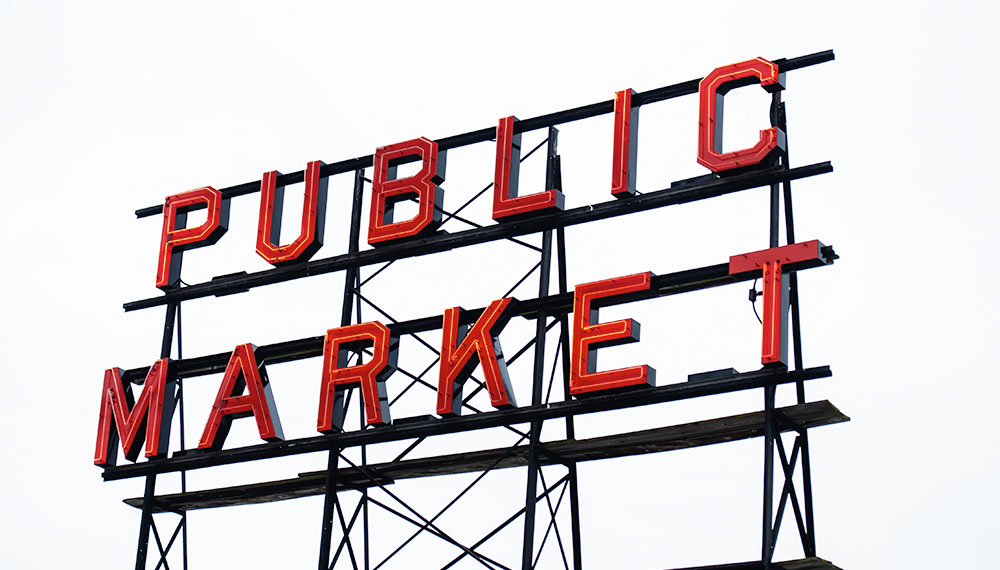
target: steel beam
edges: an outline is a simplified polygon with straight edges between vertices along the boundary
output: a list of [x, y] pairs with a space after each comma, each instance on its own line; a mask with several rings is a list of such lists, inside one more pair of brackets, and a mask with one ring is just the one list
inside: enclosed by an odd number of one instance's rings
[[[528, 451], [528, 465], [525, 494], [525, 511], [522, 550], [522, 570], [531, 570], [532, 566], [537, 497], [537, 484], [539, 473], [539, 450], [543, 421], [536, 420], [531, 423]], [[547, 330], [546, 322], [547, 314], [542, 310], [537, 314], [535, 335], [532, 392], [532, 407], [542, 406], [542, 395], [545, 370], [545, 342]], [[543, 298], [549, 295], [552, 249], [552, 230], [544, 230], [542, 234], [542, 247], [539, 276], [538, 298]], [[557, 150], [558, 132], [554, 127], [549, 127], [547, 141], [546, 176], [544, 189], [562, 189], [556, 186], [559, 178]]]
[[[561, 460], [575, 463], [673, 451], [762, 437], [764, 428], [763, 411], [749, 413], [663, 427], [578, 440], [574, 438], [544, 442], [542, 447], [550, 453], [539, 455], [540, 465], [556, 465]], [[296, 478], [158, 496], [154, 498], [154, 512], [182, 512], [199, 509], [265, 503], [318, 495], [325, 491], [326, 471], [304, 472]], [[370, 465], [368, 471], [378, 474], [381, 483], [386, 484], [412, 479], [476, 472], [489, 468], [498, 469], [526, 467], [528, 450], [526, 444], [513, 449], [501, 448], [418, 458]], [[804, 430], [849, 421], [848, 417], [826, 400], [781, 408], [776, 411], [789, 420], [778, 425], [778, 432]], [[337, 492], [357, 490], [372, 487], [372, 483], [349, 467], [342, 467], [337, 472]], [[129, 505], [140, 509], [144, 503], [142, 496], [124, 500]]]
[[[153, 498], [155, 494], [156, 472], [147, 474], [144, 491], [144, 501], [140, 521], [140, 525], [135, 566], [136, 570], [145, 570], [150, 530], [154, 523], [152, 518], [153, 510]], [[169, 358], [172, 348], [176, 313], [179, 305], [171, 302], [167, 307], [161, 343], [160, 358]]]
[[[672, 273], [653, 276], [650, 290], [630, 295], [622, 295], [602, 300], [602, 308], [656, 297], [667, 296], [753, 280], [755, 273], [730, 275], [728, 262], [715, 265]], [[273, 364], [318, 356], [322, 354], [324, 336], [315, 336], [260, 346], [255, 354], [262, 361]], [[572, 311], [573, 292], [567, 291], [540, 298], [519, 301], [513, 309], [518, 316], [535, 320], [541, 311], [551, 316], [564, 315]], [[178, 377], [185, 378], [224, 372], [231, 354], [227, 352], [180, 360], [173, 364]], [[393, 323], [388, 326], [397, 336], [440, 329], [442, 324], [441, 315], [437, 315]], [[783, 266], [783, 271], [792, 272], [830, 264], [838, 257], [830, 245], [821, 249], [821, 259], [800, 263], [793, 263]], [[125, 370], [123, 378], [134, 383], [142, 383], [150, 367], [146, 366]], [[482, 307], [463, 312], [460, 319], [463, 324], [473, 324], [482, 311]]]
[[767, 167], [747, 173], [695, 182], [681, 181], [668, 188], [607, 202], [570, 209], [563, 212], [540, 215], [524, 220], [476, 228], [451, 234], [442, 233], [425, 238], [288, 266], [279, 267], [248, 274], [244, 272], [217, 277], [210, 281], [168, 291], [160, 296], [126, 303], [122, 306], [127, 311], [149, 308], [176, 301], [240, 293], [256, 287], [373, 264], [442, 252], [448, 250], [621, 216], [634, 213], [711, 198], [773, 184], [832, 172], [833, 168], [828, 161], [787, 170], [780, 166]]
[[156, 473], [172, 472], [343, 448], [438, 435], [452, 434], [550, 419], [694, 398], [828, 377], [833, 375], [828, 365], [797, 371], [765, 369], [694, 382], [683, 382], [622, 393], [591, 396], [585, 399], [556, 402], [543, 405], [485, 412], [445, 419], [430, 419], [398, 423], [378, 428], [268, 443], [213, 452], [178, 452], [168, 459], [155, 459], [133, 464], [105, 468], [102, 477], [107, 481], [124, 479]]
[[[337, 467], [340, 449], [334, 448], [328, 452], [328, 463], [325, 477], [324, 496], [324, 504], [321, 527], [320, 550], [318, 566], [319, 570], [329, 570], [331, 565], [330, 558], [332, 538], [334, 509], [337, 508]], [[348, 253], [355, 253], [359, 250], [360, 238], [361, 214], [364, 179], [364, 169], [359, 169], [355, 173], [350, 232], [348, 242]], [[346, 271], [342, 302], [341, 327], [352, 323], [352, 310], [358, 277], [358, 267], [351, 267]], [[365, 525], [367, 529], [367, 511], [365, 517]], [[365, 561], [367, 565], [367, 547], [365, 553]], [[362, 500], [368, 499], [366, 493]], [[349, 542], [349, 536], [344, 538]]]
[[[514, 133], [521, 133], [606, 114], [613, 112], [613, 99], [536, 117], [516, 122]], [[633, 107], [697, 93], [700, 78], [635, 94], [632, 99]], [[491, 140], [496, 135], [494, 126], [436, 140], [440, 149], [445, 150]], [[834, 60], [832, 49], [789, 59], [783, 58], [772, 60], [783, 73]], [[374, 155], [367, 155], [324, 165], [319, 174], [324, 177], [371, 167]], [[259, 191], [260, 181], [253, 181], [220, 190], [225, 198], [252, 194]], [[304, 181], [304, 171], [298, 171], [279, 176], [276, 183], [279, 187]], [[162, 204], [135, 210], [136, 218], [148, 217], [162, 213]]]

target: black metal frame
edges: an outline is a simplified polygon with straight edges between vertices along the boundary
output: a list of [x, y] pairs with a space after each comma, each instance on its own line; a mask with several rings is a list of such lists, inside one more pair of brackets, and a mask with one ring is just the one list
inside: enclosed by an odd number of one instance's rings
[[[761, 559], [765, 570], [770, 568], [786, 504], [790, 498], [803, 551], [806, 557], [816, 557], [816, 547], [808, 432], [775, 410], [776, 387], [768, 387], [764, 389], [765, 403], [765, 458], [762, 545]], [[770, 195], [770, 247], [779, 245], [780, 212], [779, 203], [784, 202], [784, 216], [787, 244], [795, 243], [791, 180], [784, 180], [780, 186], [772, 183]], [[798, 298], [798, 282], [796, 272], [789, 276], [789, 302], [791, 313], [791, 331], [794, 371], [803, 370], [800, 306]], [[785, 132], [786, 144], [778, 159], [784, 169], [789, 170], [788, 135], [786, 108], [779, 91], [772, 94], [771, 124]], [[774, 450], [776, 446], [784, 480], [776, 513], [773, 512], [774, 486]], [[804, 499], [804, 510], [799, 503], [793, 478], [800, 450], [802, 458], [801, 476]], [[796, 431], [790, 458], [786, 451], [780, 433], [782, 424]], [[796, 402], [805, 403], [804, 382], [796, 382]]]
[[[159, 550], [159, 565], [169, 568], [166, 556], [181, 535], [183, 567], [187, 568], [187, 510], [173, 511], [181, 517], [164, 547], [153, 517], [155, 510], [171, 510], [157, 502], [155, 487], [157, 474], [180, 472], [182, 493], [186, 493], [186, 470], [315, 451], [328, 452], [318, 568], [333, 569], [345, 552], [353, 568], [378, 569], [424, 531], [461, 550], [445, 569], [468, 557], [489, 568], [509, 568], [476, 550], [523, 515], [522, 570], [534, 568], [551, 535], [558, 546], [565, 568], [582, 569], [577, 463], [548, 448], [541, 435], [545, 420], [564, 418], [567, 440], [573, 440], [575, 415], [754, 388], [764, 389], [764, 484], [761, 568], [770, 569], [775, 546], [787, 504], [792, 506], [805, 557], [815, 557], [816, 548], [807, 429], [774, 408], [777, 386], [794, 382], [798, 404], [805, 404], [804, 381], [830, 376], [829, 367], [803, 368], [798, 287], [795, 271], [832, 262], [837, 255], [827, 246], [820, 261], [789, 267], [794, 369], [764, 369], [638, 391], [555, 402], [549, 402], [556, 373], [561, 373], [564, 393], [569, 394], [569, 314], [572, 302], [567, 276], [565, 227], [633, 212], [693, 201], [762, 186], [771, 186], [770, 246], [778, 246], [782, 198], [787, 243], [794, 243], [791, 180], [832, 171], [828, 162], [790, 169], [786, 147], [774, 164], [730, 177], [711, 176], [677, 182], [663, 190], [512, 223], [483, 227], [457, 216], [468, 204], [490, 190], [490, 185], [456, 210], [442, 215], [475, 226], [470, 230], [364, 251], [360, 250], [361, 202], [371, 155], [323, 166], [321, 176], [355, 171], [348, 253], [339, 256], [255, 273], [226, 276], [204, 283], [170, 289], [163, 296], [124, 304], [127, 311], [167, 305], [160, 357], [170, 357], [176, 321], [178, 356], [171, 369], [180, 379], [220, 372], [225, 366], [228, 353], [185, 359], [181, 356], [180, 303], [184, 300], [243, 292], [253, 287], [340, 270], [345, 270], [341, 326], [361, 321], [362, 303], [378, 313], [398, 335], [410, 335], [432, 351], [437, 350], [417, 335], [440, 327], [440, 316], [398, 322], [362, 294], [361, 287], [397, 260], [505, 238], [540, 253], [540, 260], [517, 281], [511, 292], [539, 270], [538, 298], [518, 303], [517, 314], [536, 320], [535, 335], [510, 361], [533, 350], [532, 405], [505, 411], [482, 412], [468, 403], [484, 386], [482, 382], [462, 402], [476, 414], [443, 420], [418, 420], [385, 427], [199, 454], [182, 449], [171, 457], [104, 469], [104, 480], [146, 476], [135, 568], [145, 568], [150, 531]], [[434, 523], [505, 458], [497, 459], [440, 511], [427, 518], [385, 487], [387, 482], [368, 466], [366, 446], [387, 441], [416, 440], [395, 459], [400, 461], [429, 436], [497, 427], [508, 429], [520, 437], [506, 454], [529, 442], [524, 506], [472, 545], [463, 545]], [[612, 100], [518, 122], [514, 132], [548, 128], [548, 137], [522, 160], [546, 145], [546, 188], [562, 188], [556, 125], [613, 111]], [[722, 264], [654, 277], [652, 291], [619, 299], [615, 303], [696, 290], [753, 279], [753, 275], [728, 275], [728, 264]], [[375, 507], [413, 524], [418, 530], [387, 557], [373, 566], [369, 549], [369, 507]], [[257, 354], [269, 364], [320, 355], [323, 337], [312, 337], [260, 347]], [[634, 95], [634, 107], [697, 92], [698, 80], [694, 80]], [[337, 492], [345, 485], [337, 479], [340, 461], [369, 482], [354, 488], [359, 498], [353, 509], [345, 509]], [[443, 150], [492, 139], [494, 129], [483, 129], [437, 141]], [[782, 72], [832, 60], [832, 50], [789, 60], [776, 60]], [[567, 494], [570, 514], [569, 555], [556, 518]], [[772, 96], [772, 123], [788, 133], [780, 91]], [[536, 549], [537, 504], [544, 499], [550, 520]], [[550, 370], [546, 365], [546, 337], [558, 325], [559, 335]], [[774, 513], [775, 447], [784, 480]], [[258, 191], [254, 182], [222, 190], [226, 198]], [[431, 366], [419, 373], [398, 371], [411, 378], [410, 386], [435, 388], [422, 379]], [[364, 541], [358, 553], [350, 535], [360, 519]], [[146, 367], [126, 371], [124, 377], [138, 384], [145, 375]], [[280, 176], [279, 186], [302, 181], [302, 172]], [[362, 281], [359, 268], [379, 263], [386, 264]], [[541, 248], [515, 238], [540, 232]], [[401, 510], [370, 495], [369, 488], [385, 493]], [[549, 486], [543, 468], [565, 470]], [[789, 429], [795, 434], [789, 454], [780, 434]], [[176, 398], [181, 408], [181, 441], [184, 448], [183, 387]], [[554, 248], [558, 292], [550, 293]], [[161, 213], [158, 206], [137, 210], [137, 218]], [[801, 465], [802, 503], [796, 490], [794, 473]], [[361, 460], [352, 462], [343, 452], [358, 446]], [[462, 318], [471, 323], [481, 311], [467, 311]], [[523, 422], [531, 426], [526, 434], [513, 426]], [[334, 536], [338, 525], [342, 536], [334, 549]]]
[[[342, 447], [331, 449], [327, 472], [324, 499], [324, 512], [318, 568], [325, 570], [335, 568], [345, 545], [352, 567], [356, 570], [360, 567], [352, 546], [351, 531], [358, 514], [363, 512], [364, 538], [362, 563], [366, 570], [380, 568], [397, 554], [422, 532], [427, 532], [461, 549], [462, 553], [447, 566], [453, 565], [468, 555], [488, 568], [508, 568], [476, 550], [491, 536], [518, 518], [509, 518], [499, 527], [471, 547], [465, 546], [450, 536], [434, 523], [501, 462], [504, 456], [496, 460], [432, 517], [426, 518], [388, 489], [378, 476], [367, 471], [365, 464], [364, 445], [362, 445], [362, 463], [357, 465], [344, 456]], [[520, 438], [508, 449], [507, 454], [512, 452], [527, 438], [529, 442], [528, 476], [524, 508], [520, 512], [524, 517], [524, 545], [522, 555], [522, 568], [532, 568], [534, 563], [532, 559], [536, 503], [544, 496], [554, 524], [556, 508], [552, 507], [549, 496], [553, 489], [547, 487], [541, 498], [537, 496], [537, 480], [544, 479], [537, 457], [541, 449], [540, 437], [542, 420], [534, 420], [529, 434], [520, 433]], [[372, 568], [369, 558], [368, 504], [372, 504], [415, 525], [419, 529]], [[359, 490], [361, 495], [349, 522], [345, 522], [343, 508], [338, 497], [335, 478], [338, 460], [343, 460], [410, 513], [412, 517], [368, 496], [368, 486]], [[542, 405], [542, 387], [545, 371], [545, 338], [549, 329], [543, 308], [536, 313], [536, 332], [533, 342], [535, 355], [531, 406], [536, 407]], [[540, 262], [531, 268], [504, 296], [508, 295], [539, 269], [539, 298], [547, 297], [551, 272], [552, 230], [543, 231]], [[345, 289], [342, 325], [349, 324], [351, 300], [364, 301], [393, 324], [398, 321], [361, 296], [359, 276], [348, 274]], [[556, 150], [557, 130], [549, 126], [548, 137], [543, 142], [547, 147], [546, 188], [560, 188], [558, 160]], [[342, 538], [331, 560], [333, 526], [332, 513], [337, 510]], [[352, 218], [351, 231], [352, 239], [350, 255], [357, 252], [357, 231], [360, 226], [360, 211], [356, 206]], [[469, 401], [485, 385], [473, 377], [478, 387], [463, 399], [463, 405], [470, 408]], [[395, 459], [400, 461], [428, 436], [421, 436]], [[572, 518], [578, 522], [578, 504], [575, 493], [571, 499]], [[579, 568], [579, 540], [574, 540], [574, 560]], [[574, 470], [561, 480], [576, 484], [576, 474]], [[410, 386], [415, 385], [430, 368], [426, 368], [420, 375], [414, 376]], [[360, 187], [355, 184], [355, 199], [360, 196]], [[457, 213], [442, 212], [449, 217], [457, 217]], [[358, 304], [357, 318], [360, 323], [361, 310]], [[524, 353], [526, 346], [511, 361]], [[507, 429], [517, 431], [507, 422]], [[572, 426], [572, 416], [566, 419]], [[437, 350], [424, 343], [431, 351]], [[531, 245], [518, 242], [534, 249]]]

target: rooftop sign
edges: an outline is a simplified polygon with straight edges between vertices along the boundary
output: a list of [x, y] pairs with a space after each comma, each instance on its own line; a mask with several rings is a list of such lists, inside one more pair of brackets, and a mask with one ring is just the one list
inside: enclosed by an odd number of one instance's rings
[[[162, 232], [151, 280], [163, 295], [124, 304], [127, 311], [166, 305], [168, 311], [161, 356], [148, 367], [128, 370], [113, 367], [104, 371], [94, 459], [107, 481], [303, 453], [532, 422], [532, 449], [540, 445], [533, 423], [553, 418], [761, 387], [773, 387], [831, 375], [827, 367], [803, 369], [798, 352], [797, 313], [793, 313], [794, 347], [789, 349], [789, 307], [796, 307], [794, 272], [832, 263], [837, 254], [818, 240], [794, 241], [790, 217], [790, 181], [832, 171], [828, 162], [792, 168], [787, 163], [787, 141], [780, 99], [787, 71], [832, 59], [832, 52], [790, 60], [769, 61], [757, 58], [717, 68], [704, 78], [639, 94], [629, 88], [616, 92], [613, 100], [522, 121], [512, 116], [500, 118], [495, 127], [434, 141], [423, 137], [379, 147], [373, 155], [329, 164], [314, 160], [298, 173], [264, 172], [260, 181], [222, 190], [207, 186], [167, 197], [162, 205], [136, 211], [139, 217], [162, 214]], [[772, 187], [771, 248], [734, 251], [730, 258], [703, 267], [660, 275], [648, 271], [569, 286], [565, 276], [565, 255], [560, 253], [560, 291], [549, 293], [553, 230], [562, 248], [562, 230], [569, 226], [714, 197], [762, 186]], [[658, 387], [654, 368], [640, 361], [612, 370], [597, 365], [601, 349], [640, 341], [640, 324], [632, 318], [601, 320], [600, 308], [751, 280], [762, 280], [762, 305], [760, 345], [756, 346], [762, 369], [751, 372], [719, 371]], [[360, 289], [359, 267], [532, 234], [543, 234], [539, 296], [528, 300], [502, 295], [471, 311], [454, 306], [439, 314], [401, 322], [386, 319], [352, 323], [351, 301]], [[231, 352], [178, 360], [169, 358], [174, 313], [180, 301], [245, 292], [257, 287], [337, 271], [347, 272], [342, 319], [316, 336], [264, 346], [237, 344]], [[696, 92], [699, 98], [697, 160], [709, 174], [641, 194], [635, 188], [639, 111], [646, 104]], [[556, 146], [554, 125], [613, 112], [612, 153], [606, 201], [567, 209]], [[189, 286], [179, 279], [186, 252], [216, 244], [227, 232], [231, 199], [256, 192], [261, 197], [255, 243], [245, 244], [273, 267], [262, 272], [229, 274]], [[492, 223], [451, 234], [441, 227], [465, 207], [451, 203], [444, 190], [448, 149], [494, 140], [495, 159], [489, 196]], [[391, 379], [397, 376], [401, 336], [440, 329], [437, 347], [436, 405], [422, 417], [401, 422], [393, 417]], [[323, 365], [316, 381], [315, 436], [286, 441], [266, 364], [319, 356]], [[732, 152], [722, 150], [723, 104], [729, 90], [755, 84], [773, 95], [771, 127], [761, 130], [755, 144]], [[221, 373], [216, 397], [195, 446], [170, 452], [168, 448], [180, 378]], [[537, 321], [535, 376], [531, 404], [516, 402], [506, 353], [500, 341], [500, 332], [516, 316]], [[356, 174], [348, 253], [314, 261], [325, 239], [342, 228], [326, 228], [328, 177], [353, 170]], [[532, 194], [519, 190], [523, 132], [549, 128], [545, 189]], [[543, 403], [540, 389], [546, 330], [560, 324], [565, 400]], [[305, 182], [297, 238], [280, 243], [284, 186]], [[233, 421], [255, 422], [261, 444], [228, 449], [225, 443]], [[346, 395], [355, 388], [360, 393], [365, 423], [358, 431], [345, 427]], [[486, 393], [494, 410], [468, 413], [469, 384]], [[781, 184], [785, 188], [787, 245], [778, 245], [777, 201]], [[405, 163], [418, 163], [415, 174], [399, 177], [396, 168]], [[188, 213], [206, 210], [204, 222], [188, 226]], [[361, 201], [370, 204], [366, 234], [362, 231]], [[372, 168], [369, 193], [364, 191], [364, 168]], [[119, 450], [131, 464], [117, 465]], [[137, 399], [130, 384], [143, 385]], [[361, 250], [362, 235], [371, 248]], [[148, 488], [144, 506], [153, 499]]]

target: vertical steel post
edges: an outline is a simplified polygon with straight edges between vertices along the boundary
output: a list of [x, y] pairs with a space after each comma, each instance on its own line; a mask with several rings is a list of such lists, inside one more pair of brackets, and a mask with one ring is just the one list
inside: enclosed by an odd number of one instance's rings
[[[808, 557], [816, 556], [815, 532], [809, 448], [807, 431], [803, 431], [800, 438], [804, 508], [805, 512], [806, 536], [803, 542], [804, 554]], [[802, 350], [800, 308], [798, 292], [797, 273], [790, 274], [791, 331], [793, 343], [794, 369], [801, 370], [804, 366]], [[785, 208], [786, 239], [789, 244], [795, 243], [793, 210], [792, 203], [791, 182], [786, 180], [782, 183]], [[787, 117], [785, 104], [779, 100], [777, 124], [786, 133], [786, 147], [782, 157], [783, 167], [790, 170], [787, 133]], [[797, 403], [805, 403], [804, 382], [800, 380], [796, 384]]]
[[[357, 253], [360, 249], [360, 233], [364, 180], [364, 169], [358, 169], [355, 174], [352, 202], [352, 214], [348, 247], [349, 253]], [[341, 320], [341, 325], [345, 326], [352, 323], [351, 307], [360, 287], [359, 268], [355, 266], [350, 266], [345, 273], [345, 288]], [[362, 490], [361, 500], [363, 513], [363, 557], [365, 570], [370, 570], [368, 489], [366, 485]], [[361, 445], [361, 468], [367, 468], [367, 446]], [[360, 426], [365, 426], [365, 413], [363, 405], [359, 405]], [[357, 315], [358, 322], [360, 322], [360, 306], [358, 306]]]
[[339, 449], [331, 449], [329, 453], [327, 470], [325, 478], [325, 489], [320, 552], [318, 566], [319, 570], [330, 570], [330, 552], [331, 546], [334, 510], [337, 502], [336, 491], [336, 475], [338, 467]]
[[[353, 191], [351, 224], [348, 245], [348, 252], [352, 254], [357, 253], [360, 248], [360, 232], [364, 177], [364, 169], [360, 169], [355, 172], [355, 177]], [[343, 301], [341, 319], [341, 326], [351, 325], [352, 315], [352, 305], [354, 298], [354, 291], [359, 271], [355, 264], [346, 269]]]
[[[155, 490], [156, 474], [151, 474], [146, 477], [139, 535], [137, 549], [135, 570], [145, 570], [150, 529], [153, 523], [152, 513]], [[161, 346], [160, 358], [168, 358], [171, 352], [175, 321], [176, 312], [179, 306], [179, 302], [170, 302], [167, 306]]]
[[[577, 471], [577, 465], [574, 460], [568, 466], [572, 544], [574, 570], [582, 570], [582, 544], [580, 530], [579, 494]], [[560, 347], [560, 355], [562, 367], [564, 394], [566, 400], [570, 400], [570, 332], [568, 314], [561, 314], [560, 319], [560, 325], [562, 340]], [[568, 292], [568, 283], [565, 232], [565, 228], [558, 228], [556, 231], [557, 267], [560, 294]], [[575, 441], [575, 432], [574, 417], [569, 414], [566, 418], [566, 439]], [[556, 167], [556, 177], [561, 189], [561, 165], [557, 156]]]
[[[362, 491], [363, 546], [365, 570], [370, 570], [370, 540], [368, 488], [366, 485]], [[357, 321], [361, 323], [361, 313], [360, 296], [356, 295], [355, 297], [357, 304]], [[366, 447], [362, 445], [362, 465], [366, 466], [367, 456], [366, 451]], [[360, 290], [361, 282], [360, 277], [356, 274], [355, 279], [355, 287]], [[358, 211], [360, 215], [360, 207]], [[362, 414], [364, 413], [362, 408]]]
[[769, 242], [769, 247], [772, 248], [778, 247], [779, 243], [778, 235], [780, 198], [779, 189], [779, 184], [771, 184], [770, 189]]
[[[177, 404], [179, 408], [179, 445], [182, 450], [186, 448], [185, 415], [183, 385], [182, 379], [178, 378]], [[188, 566], [188, 542], [187, 509], [181, 512], [182, 564], [182, 569], [187, 570]], [[176, 333], [178, 350], [177, 355], [178, 360], [183, 360], [182, 329], [182, 316], [180, 303], [176, 310]], [[181, 493], [187, 493], [186, 476], [186, 470], [180, 470]]]
[[774, 440], [775, 436], [774, 425], [775, 385], [765, 386], [764, 440], [765, 439], [763, 512], [762, 561], [765, 570], [769, 570], [774, 546], [773, 520], [774, 455]]
[[[777, 183], [770, 185], [769, 235], [769, 248], [779, 247], [780, 202], [780, 185]], [[780, 102], [780, 90], [772, 94], [772, 99], [769, 112], [770, 122], [772, 127], [778, 126]]]
[[[334, 509], [337, 503], [336, 490], [336, 478], [340, 449], [332, 449], [329, 454], [325, 485], [324, 506], [319, 561], [319, 570], [328, 570], [331, 564], [330, 557]], [[360, 231], [364, 176], [364, 169], [358, 169], [355, 174], [352, 203], [352, 213], [348, 247], [348, 252], [352, 254], [360, 250]], [[353, 265], [346, 268], [341, 319], [341, 327], [351, 324], [355, 289], [358, 285], [358, 267]], [[365, 502], [364, 522], [365, 560], [366, 570], [369, 564], [368, 549], [368, 531], [367, 490], [365, 490], [361, 500]], [[362, 445], [362, 456], [363, 464], [366, 457], [365, 449]], [[362, 426], [364, 419], [364, 413], [362, 408]]]
[[[538, 454], [542, 421], [531, 422], [528, 464], [528, 470], [525, 499], [525, 512], [524, 535], [522, 550], [522, 570], [530, 570], [533, 562], [533, 546], [535, 515], [537, 500], [537, 483], [539, 467]], [[534, 367], [532, 391], [532, 406], [542, 405], [542, 395], [545, 370], [545, 340], [547, 315], [541, 311], [537, 314], [534, 354]], [[548, 230], [542, 232], [543, 241], [542, 246], [539, 282], [539, 298], [548, 296], [551, 269], [552, 231]], [[552, 189], [556, 185], [557, 144], [558, 130], [549, 126], [548, 135], [545, 190]]]
[[[764, 481], [762, 543], [762, 560], [765, 570], [769, 569], [773, 552], [774, 536], [773, 506], [774, 470], [774, 450], [775, 444], [774, 413], [776, 386], [770, 385], [764, 388], [765, 405], [764, 422], [764, 438], [765, 442], [764, 457]], [[779, 246], [780, 203], [780, 184], [771, 184], [770, 189], [769, 232], [769, 247], [774, 248]], [[770, 107], [770, 121], [772, 126], [778, 126], [780, 103], [780, 91], [772, 93], [772, 99]]]

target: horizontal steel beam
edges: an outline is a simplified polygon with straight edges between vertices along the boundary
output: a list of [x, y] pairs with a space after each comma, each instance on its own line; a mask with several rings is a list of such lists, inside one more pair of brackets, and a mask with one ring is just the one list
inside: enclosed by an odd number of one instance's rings
[[829, 161], [790, 169], [778, 165], [734, 176], [692, 182], [688, 181], [657, 191], [551, 214], [541, 215], [519, 221], [507, 222], [450, 234], [442, 233], [425, 238], [283, 267], [279, 267], [249, 274], [243, 273], [220, 277], [207, 282], [170, 290], [160, 296], [123, 304], [125, 311], [139, 310], [185, 300], [243, 292], [251, 288], [368, 265], [447, 251], [452, 249], [576, 225], [633, 213], [715, 197], [731, 193], [832, 172], [833, 168]]
[[139, 463], [105, 468], [102, 477], [107, 481], [201, 468], [336, 449], [507, 426], [583, 414], [648, 405], [828, 377], [833, 375], [828, 365], [796, 371], [769, 368], [712, 379], [678, 383], [632, 391], [607, 394], [534, 406], [485, 412], [450, 418], [400, 422], [377, 428], [256, 445], [213, 452], [179, 451], [169, 458], [153, 459]]
[[[618, 305], [643, 299], [671, 295], [746, 281], [759, 277], [759, 273], [752, 272], [730, 275], [728, 263], [661, 275], [655, 275], [652, 279], [650, 290], [601, 300], [595, 303], [597, 307]], [[274, 364], [318, 356], [322, 355], [324, 336], [313, 336], [300, 339], [259, 346], [255, 354], [261, 363]], [[513, 307], [516, 316], [533, 319], [540, 313], [550, 316], [556, 316], [572, 312], [573, 292], [567, 292], [529, 300], [519, 301]], [[173, 361], [174, 372], [180, 379], [223, 372], [232, 354], [227, 352]], [[443, 321], [441, 315], [435, 315], [387, 325], [394, 334], [403, 335], [440, 329]], [[788, 264], [782, 270], [790, 272], [831, 264], [838, 257], [831, 246], [823, 246], [820, 259]], [[142, 384], [150, 367], [145, 366], [126, 370], [123, 375], [124, 379], [137, 384]], [[478, 308], [461, 313], [459, 321], [463, 324], [473, 324], [484, 308]]]
[[[557, 457], [563, 462], [582, 462], [677, 450], [760, 437], [764, 430], [764, 411], [748, 413], [658, 428], [580, 440], [567, 440], [544, 442], [544, 452], [538, 457], [541, 465], [553, 465]], [[272, 502], [317, 495], [325, 492], [326, 471], [302, 473], [297, 478], [158, 496], [154, 498], [154, 512], [185, 512], [191, 510]], [[366, 465], [367, 472], [383, 485], [401, 480], [526, 466], [528, 461], [528, 444], [512, 448], [500, 448]], [[826, 400], [784, 407], [777, 410], [796, 427], [784, 423], [778, 428], [782, 431], [811, 428], [849, 421], [848, 417]], [[373, 481], [353, 467], [345, 467], [338, 470], [336, 478], [338, 491], [351, 490], [374, 486]], [[123, 502], [142, 509], [143, 497], [134, 497]]]
[[[514, 133], [521, 133], [597, 116], [613, 112], [613, 99], [519, 121], [514, 128]], [[696, 93], [700, 78], [635, 94], [632, 98], [633, 107]], [[441, 151], [490, 140], [495, 137], [497, 127], [494, 126], [436, 140]], [[773, 59], [782, 73], [834, 60], [832, 49], [808, 55], [789, 59]], [[373, 162], [373, 154], [324, 165], [320, 171], [320, 176], [324, 177], [370, 167]], [[260, 188], [260, 180], [222, 189], [221, 193], [227, 198], [257, 193]], [[279, 187], [304, 181], [304, 170], [278, 176], [276, 183]], [[162, 214], [162, 204], [135, 210], [135, 216], [139, 218]]]

